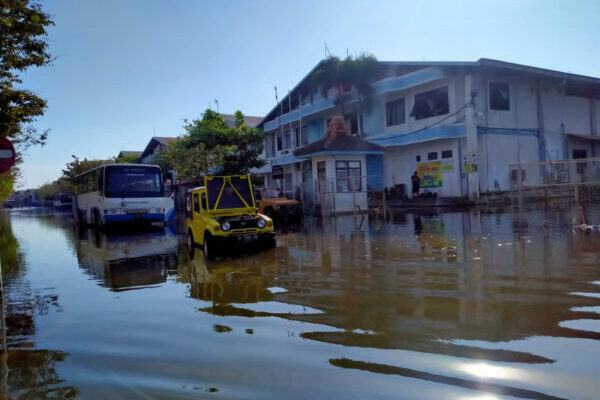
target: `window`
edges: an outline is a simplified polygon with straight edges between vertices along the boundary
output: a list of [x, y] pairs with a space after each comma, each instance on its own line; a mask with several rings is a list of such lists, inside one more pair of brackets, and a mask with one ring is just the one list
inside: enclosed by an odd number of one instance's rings
[[285, 173], [284, 176], [284, 191], [288, 192], [292, 192], [293, 190], [292, 173]]
[[428, 160], [437, 160], [438, 158], [438, 153], [436, 152], [429, 152], [427, 156]]
[[336, 161], [336, 180], [337, 192], [347, 192], [360, 191], [362, 190], [361, 173], [361, 161]]
[[281, 131], [278, 131], [277, 134], [277, 150], [280, 151], [282, 150], [282, 135]]
[[291, 134], [289, 130], [284, 132], [284, 149], [288, 149], [291, 148]]
[[207, 210], [207, 202], [206, 193], [202, 193], [201, 200], [202, 208], [203, 210]]
[[452, 158], [452, 150], [444, 150], [446, 151], [442, 151], [442, 158], [445, 159]]
[[193, 199], [194, 206], [193, 204], [193, 206], [194, 212], [198, 213], [200, 212], [199, 199], [198, 194], [194, 194]]
[[302, 126], [301, 135], [301, 144], [304, 145], [308, 144], [308, 135], [307, 126], [305, 125]]
[[298, 127], [296, 128], [295, 129], [295, 143], [296, 147], [298, 147], [302, 145], [302, 141], [301, 136], [302, 134], [301, 129], [302, 128]]
[[327, 186], [326, 177], [326, 165], [324, 161], [321, 161], [317, 162], [317, 173], [318, 189], [319, 193], [325, 192], [327, 191], [326, 184]]
[[490, 109], [495, 110], [499, 110], [510, 111], [510, 105], [509, 86], [507, 83], [495, 82], [490, 82], [489, 87], [489, 93]]
[[422, 156], [418, 155], [416, 157], [416, 162], [421, 162], [421, 157]]
[[347, 115], [347, 120], [346, 118], [347, 126], [348, 126], [350, 130], [350, 134], [354, 135], [358, 135], [359, 131], [358, 122], [358, 117], [357, 113], [352, 113]]
[[396, 100], [392, 101], [386, 103], [386, 122], [387, 126], [399, 125], [405, 123], [405, 102], [404, 97]]
[[448, 86], [445, 86], [428, 91], [416, 94], [414, 98], [414, 106], [410, 115], [417, 120], [442, 115], [449, 113]]

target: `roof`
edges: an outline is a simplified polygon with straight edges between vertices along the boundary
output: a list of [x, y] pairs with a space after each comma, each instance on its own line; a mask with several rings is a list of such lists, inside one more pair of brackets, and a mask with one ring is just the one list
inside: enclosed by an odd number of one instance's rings
[[[405, 67], [410, 70], [435, 66], [454, 68], [476, 68], [497, 69], [549, 78], [560, 79], [572, 83], [573, 88], [576, 92], [587, 96], [600, 97], [600, 78], [536, 67], [487, 58], [481, 58], [476, 61], [379, 61], [378, 64], [382, 67]], [[306, 91], [306, 87], [309, 83], [312, 75], [325, 60], [320, 60], [299, 83], [273, 107], [257, 125], [262, 127], [264, 123], [275, 118], [280, 111], [280, 104], [285, 113], [290, 101], [289, 96], [292, 96], [292, 103], [294, 103], [299, 93]]]
[[324, 138], [304, 146], [295, 151], [293, 155], [306, 157], [318, 153], [360, 153], [364, 154], [369, 153], [380, 153], [383, 151], [383, 147], [375, 144], [365, 139], [353, 136], [345, 135], [338, 135]]
[[173, 143], [179, 139], [176, 137], [156, 137], [156, 136], [151, 138], [151, 139], [146, 146], [144, 150], [140, 155], [140, 159], [145, 158], [152, 154], [157, 146], [161, 144], [165, 146], [169, 146]]
[[[244, 116], [244, 124], [250, 128], [254, 128], [261, 122], [262, 118], [263, 117], [251, 116]], [[231, 128], [235, 127], [235, 123], [236, 117], [234, 114], [220, 114], [225, 120], [226, 124]]]
[[597, 142], [600, 142], [600, 136], [592, 135], [577, 134], [567, 133], [567, 136], [577, 139], [586, 140]]
[[142, 153], [142, 151], [130, 151], [124, 150], [119, 152], [118, 157], [125, 156], [135, 156], [139, 157]]

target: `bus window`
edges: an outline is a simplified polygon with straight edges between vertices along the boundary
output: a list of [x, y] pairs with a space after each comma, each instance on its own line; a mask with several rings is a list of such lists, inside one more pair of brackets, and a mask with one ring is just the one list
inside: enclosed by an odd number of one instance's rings
[[98, 187], [97, 191], [98, 190], [101, 196], [103, 196], [104, 192], [104, 169], [102, 168], [98, 170], [98, 177], [97, 181]]
[[199, 213], [200, 211], [199, 201], [198, 194], [194, 194], [193, 196], [194, 202], [194, 211], [195, 213]]

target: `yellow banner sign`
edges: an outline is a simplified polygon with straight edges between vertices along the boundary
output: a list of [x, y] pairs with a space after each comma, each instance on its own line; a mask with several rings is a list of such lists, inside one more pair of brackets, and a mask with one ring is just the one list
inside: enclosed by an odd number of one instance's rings
[[427, 188], [442, 187], [442, 167], [440, 162], [431, 162], [429, 163], [423, 163], [417, 164], [417, 173], [420, 179], [420, 188]]

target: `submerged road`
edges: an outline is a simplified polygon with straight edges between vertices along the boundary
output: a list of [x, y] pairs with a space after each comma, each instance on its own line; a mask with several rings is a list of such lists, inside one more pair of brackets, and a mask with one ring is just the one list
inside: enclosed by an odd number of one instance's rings
[[600, 387], [600, 233], [571, 231], [569, 213], [530, 212], [517, 225], [512, 214], [449, 213], [399, 214], [387, 222], [356, 216], [328, 220], [294, 231], [279, 233], [277, 249], [261, 252], [239, 252], [226, 259], [206, 262], [199, 251], [190, 259], [183, 239], [167, 229], [107, 234], [75, 227], [68, 215], [16, 211], [0, 214], [0, 240], [7, 349], [3, 352], [1, 390], [12, 398], [153, 399], [217, 398], [222, 399], [443, 399], [490, 399], [513, 398], [544, 399], [597, 399]]

